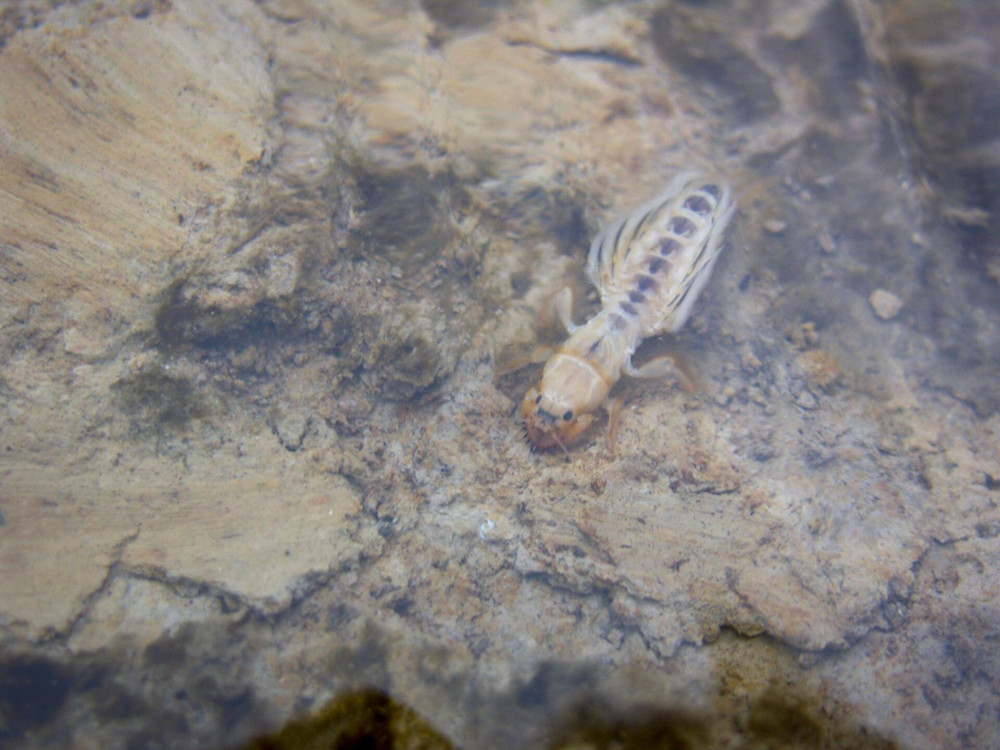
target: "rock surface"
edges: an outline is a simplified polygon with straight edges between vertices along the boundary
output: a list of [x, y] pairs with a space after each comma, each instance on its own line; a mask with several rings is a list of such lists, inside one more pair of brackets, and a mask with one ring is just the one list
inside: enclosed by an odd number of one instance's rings
[[[990, 745], [1000, 735], [994, 591], [1000, 553], [998, 397], [993, 371], [1000, 331], [992, 257], [996, 207], [963, 190], [937, 122], [927, 102], [942, 92], [927, 66], [935, 53], [959, 61], [971, 91], [994, 85], [995, 74], [944, 38], [926, 39], [922, 4], [772, 3], [672, 3], [187, 2], [38, 7], [15, 3], [0, 29], [0, 208], [2, 212], [0, 486], [0, 675], [18, 676], [0, 695], [0, 736], [22, 747], [40, 744], [231, 746], [358, 686], [384, 689], [462, 747], [544, 746], [589, 701], [628, 716], [641, 704], [729, 718], [698, 729], [707, 746], [731, 746], [732, 731], [766, 745], [791, 725], [806, 733], [777, 739], [826, 747]], [[640, 348], [639, 361], [671, 350], [696, 377], [693, 394], [670, 383], [622, 382], [624, 404], [612, 440], [598, 426], [567, 453], [531, 454], [513, 412], [539, 370], [510, 363], [561, 336], [548, 307], [564, 285], [580, 290], [577, 320], [596, 311], [581, 270], [596, 228], [694, 164], [730, 175], [740, 207], [716, 271], [684, 332]], [[20, 710], [20, 696], [53, 684], [36, 713]], [[907, 304], [883, 315], [874, 299], [887, 288]]]

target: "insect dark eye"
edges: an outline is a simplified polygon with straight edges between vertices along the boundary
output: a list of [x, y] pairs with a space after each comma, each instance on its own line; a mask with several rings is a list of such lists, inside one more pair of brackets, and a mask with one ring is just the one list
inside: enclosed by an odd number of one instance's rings
[[571, 410], [564, 413], [563, 418], [566, 422], [567, 421], [571, 420], [573, 416], [573, 412]]
[[537, 405], [538, 404], [540, 404], [542, 397], [540, 393], [536, 398], [534, 403]]

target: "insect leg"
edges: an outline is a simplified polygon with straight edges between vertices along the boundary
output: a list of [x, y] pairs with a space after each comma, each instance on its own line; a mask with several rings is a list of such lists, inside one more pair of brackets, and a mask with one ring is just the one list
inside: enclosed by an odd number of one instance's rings
[[615, 453], [615, 442], [614, 437], [620, 411], [623, 403], [623, 399], [620, 395], [613, 398], [609, 398], [605, 405], [608, 415], [607, 440], [608, 448], [613, 457]]
[[571, 287], [564, 287], [561, 291], [557, 293], [553, 300], [554, 307], [561, 321], [567, 332], [571, 334], [579, 327], [572, 322], [572, 315], [573, 293]]
[[495, 380], [517, 371], [530, 364], [539, 364], [543, 363], [556, 351], [550, 347], [543, 346], [537, 348], [533, 353], [527, 356], [517, 358], [505, 367], [497, 371], [495, 376]]
[[638, 368], [633, 367], [630, 359], [623, 365], [622, 371], [633, 378], [651, 379], [671, 377], [675, 378], [687, 392], [693, 392], [695, 388], [694, 378], [686, 370], [679, 359], [668, 355], [653, 359]]

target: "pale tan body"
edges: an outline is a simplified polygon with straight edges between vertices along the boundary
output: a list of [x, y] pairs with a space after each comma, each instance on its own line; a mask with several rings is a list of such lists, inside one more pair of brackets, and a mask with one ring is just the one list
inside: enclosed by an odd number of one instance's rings
[[571, 297], [567, 289], [557, 297], [557, 309], [571, 336], [547, 362], [538, 386], [527, 391], [520, 410], [527, 436], [536, 449], [564, 446], [589, 427], [598, 408], [605, 404], [611, 389], [623, 373], [640, 377], [657, 377], [674, 370], [665, 360], [655, 360], [637, 370], [631, 364], [632, 353], [645, 337], [678, 330], [683, 326], [721, 248], [722, 235], [735, 209], [724, 179], [685, 173], [673, 181], [660, 195], [604, 228], [592, 243], [587, 266], [589, 276], [601, 294], [602, 310], [583, 326], [574, 326], [570, 319]]

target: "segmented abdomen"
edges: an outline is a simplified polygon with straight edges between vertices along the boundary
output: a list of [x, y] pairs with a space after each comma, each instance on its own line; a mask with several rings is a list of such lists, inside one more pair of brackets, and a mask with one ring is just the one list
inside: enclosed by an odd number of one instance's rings
[[734, 211], [729, 185], [719, 177], [687, 173], [673, 180], [661, 194], [605, 227], [596, 237], [590, 249], [587, 272], [600, 293], [603, 308], [610, 315], [618, 315], [635, 326], [639, 338], [680, 329], [684, 325], [696, 297], [707, 280], [719, 251], [722, 235]]

